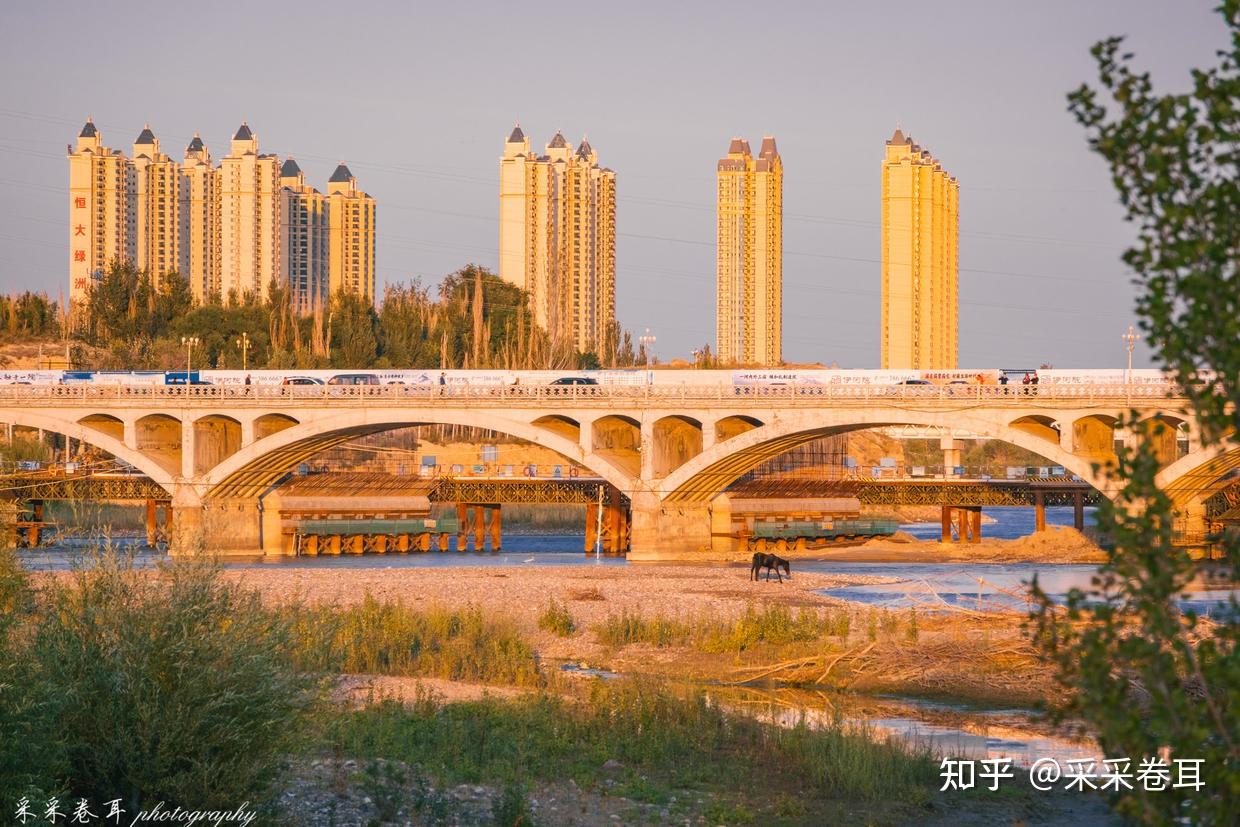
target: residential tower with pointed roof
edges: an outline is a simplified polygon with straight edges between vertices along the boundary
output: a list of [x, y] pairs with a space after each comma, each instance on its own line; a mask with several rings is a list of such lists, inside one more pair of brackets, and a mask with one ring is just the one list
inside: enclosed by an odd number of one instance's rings
[[736, 136], [730, 141], [727, 155], [717, 162], [717, 273], [716, 296], [716, 353], [722, 364], [776, 366], [782, 363], [782, 162], [773, 137], [765, 136], [757, 158], [753, 157], [748, 140]]
[[[135, 178], [133, 165], [122, 152], [105, 146], [100, 131], [89, 118], [78, 134], [76, 144], [66, 147], [69, 170], [68, 193], [68, 220], [69, 292], [71, 310], [83, 307], [92, 279], [105, 271], [113, 260], [130, 261], [135, 258], [135, 223], [133, 213]], [[74, 313], [72, 323], [76, 326], [84, 321]]]
[[545, 156], [532, 154], [528, 138], [518, 125], [509, 133], [500, 162], [500, 276], [529, 293], [534, 320], [558, 342], [568, 344], [580, 352], [594, 352], [605, 361], [614, 348], [615, 326], [615, 172], [599, 166], [597, 155], [586, 139], [574, 150], [559, 130], [545, 146]]
[[956, 369], [958, 356], [958, 181], [926, 150], [898, 127], [886, 144], [881, 169], [881, 301], [880, 332], [881, 365], [883, 369]]
[[331, 295], [344, 291], [361, 295], [373, 302], [376, 296], [376, 204], [374, 198], [357, 187], [357, 180], [342, 160], [329, 178], [327, 190], [329, 221], [329, 289]]

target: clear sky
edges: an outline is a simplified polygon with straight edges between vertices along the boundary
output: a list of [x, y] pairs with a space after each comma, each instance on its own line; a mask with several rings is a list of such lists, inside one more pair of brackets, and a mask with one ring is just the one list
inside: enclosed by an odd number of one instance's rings
[[293, 156], [320, 190], [341, 158], [378, 202], [380, 282], [420, 278], [431, 284], [470, 260], [497, 267], [498, 158], [515, 120], [539, 148], [560, 128], [575, 145], [584, 134], [618, 178], [617, 317], [635, 335], [650, 327], [664, 360], [714, 340], [714, 166], [733, 136], [775, 135], [785, 164], [784, 352], [786, 359], [875, 368], [879, 360], [879, 165], [884, 143], [898, 123], [960, 179], [960, 359], [962, 366], [1123, 366], [1122, 332], [1133, 319], [1133, 289], [1118, 257], [1129, 236], [1105, 169], [1066, 110], [1065, 93], [1095, 75], [1088, 47], [1105, 36], [1121, 33], [1164, 90], [1184, 88], [1189, 67], [1210, 64], [1226, 37], [1209, 0], [1074, 2], [811, 3], [639, 2], [588, 4], [366, 2], [106, 3], [49, 2], [3, 4], [0, 23], [6, 34], [0, 65], [0, 289], [63, 290], [67, 282], [66, 146], [91, 114], [109, 146], [126, 151], [147, 121], [174, 159], [197, 130], [217, 160], [243, 118], [257, 132], [261, 151]]

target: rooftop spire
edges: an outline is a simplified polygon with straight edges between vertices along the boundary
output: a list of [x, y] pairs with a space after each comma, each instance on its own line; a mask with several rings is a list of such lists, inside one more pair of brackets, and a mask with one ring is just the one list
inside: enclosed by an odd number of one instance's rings
[[244, 120], [234, 136], [233, 140], [238, 140], [247, 141], [253, 139], [253, 134], [248, 126], [248, 122]]
[[519, 143], [525, 140], [524, 134], [519, 125], [519, 121], [517, 121], [507, 140], [508, 143]]
[[155, 137], [148, 122], [135, 141], [135, 144], [140, 145], [150, 145], [154, 143]]
[[97, 137], [98, 133], [93, 121], [92, 117], [88, 116], [85, 124], [79, 134], [79, 137], [86, 138], [90, 138]]

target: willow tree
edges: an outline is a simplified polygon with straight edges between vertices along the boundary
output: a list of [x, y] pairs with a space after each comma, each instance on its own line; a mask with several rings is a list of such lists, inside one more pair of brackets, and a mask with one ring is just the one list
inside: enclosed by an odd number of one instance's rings
[[[1181, 609], [1180, 596], [1199, 568], [1172, 540], [1175, 515], [1171, 500], [1154, 485], [1160, 464], [1144, 444], [1104, 469], [1120, 487], [1117, 498], [1099, 509], [1099, 527], [1112, 538], [1113, 549], [1088, 590], [1070, 593], [1064, 613], [1042, 594], [1036, 637], [1072, 696], [1063, 714], [1084, 718], [1092, 725], [1107, 756], [1131, 756], [1133, 773], [1142, 759], [1201, 760], [1202, 789], [1180, 786], [1152, 793], [1139, 783], [1118, 795], [1117, 806], [1127, 815], [1147, 823], [1231, 824], [1240, 808], [1240, 660], [1236, 648], [1240, 610], [1233, 596], [1229, 612], [1208, 621]], [[1122, 258], [1136, 275], [1140, 326], [1158, 361], [1174, 375], [1189, 397], [1206, 445], [1236, 434], [1240, 396], [1240, 194], [1238, 140], [1240, 130], [1240, 0], [1225, 0], [1218, 10], [1230, 35], [1230, 48], [1219, 53], [1217, 66], [1192, 71], [1189, 92], [1157, 95], [1150, 74], [1137, 70], [1120, 37], [1099, 42], [1092, 50], [1098, 69], [1098, 87], [1083, 85], [1069, 96], [1069, 109], [1087, 132], [1090, 147], [1108, 163], [1114, 186], [1138, 237]], [[1216, 538], [1230, 563], [1230, 576], [1240, 575], [1235, 538]], [[1130, 413], [1124, 424], [1135, 428], [1138, 418]]]

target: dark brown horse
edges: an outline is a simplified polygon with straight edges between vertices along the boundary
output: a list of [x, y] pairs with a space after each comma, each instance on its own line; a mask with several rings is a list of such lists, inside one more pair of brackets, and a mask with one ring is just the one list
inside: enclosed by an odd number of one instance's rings
[[769, 574], [774, 570], [780, 583], [783, 578], [780, 574], [781, 568], [790, 580], [791, 578], [789, 561], [774, 554], [762, 552], [757, 552], [753, 554], [751, 569], [751, 580], [758, 580], [761, 568], [767, 569], [766, 578], [769, 582]]

